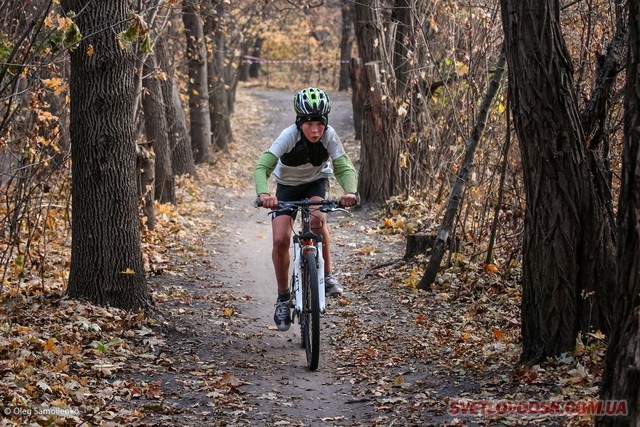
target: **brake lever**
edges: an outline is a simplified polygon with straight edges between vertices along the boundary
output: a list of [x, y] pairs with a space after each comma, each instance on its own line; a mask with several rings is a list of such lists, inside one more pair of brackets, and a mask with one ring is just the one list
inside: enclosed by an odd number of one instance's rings
[[345, 213], [346, 214], [349, 216], [352, 216], [353, 214], [352, 212], [347, 209], [335, 206], [336, 207], [332, 207], [322, 208], [319, 210], [324, 213], [332, 212], [336, 212], [336, 211]]

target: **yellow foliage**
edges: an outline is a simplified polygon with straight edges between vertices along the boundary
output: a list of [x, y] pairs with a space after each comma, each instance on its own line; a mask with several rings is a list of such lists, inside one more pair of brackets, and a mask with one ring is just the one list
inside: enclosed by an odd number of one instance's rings
[[465, 64], [459, 61], [456, 61], [455, 64], [455, 70], [457, 74], [467, 74], [469, 71], [469, 67]]

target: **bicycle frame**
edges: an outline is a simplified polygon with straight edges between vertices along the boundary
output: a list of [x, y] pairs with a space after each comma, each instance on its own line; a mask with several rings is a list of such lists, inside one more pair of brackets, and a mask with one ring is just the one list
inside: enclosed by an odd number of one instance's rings
[[[302, 345], [306, 352], [308, 368], [312, 371], [316, 370], [318, 366], [320, 346], [320, 314], [325, 312], [325, 293], [323, 243], [321, 235], [312, 232], [311, 228], [312, 206], [319, 206], [315, 211], [324, 212], [341, 211], [349, 213], [346, 209], [340, 208], [338, 202], [334, 200], [311, 200], [307, 199], [301, 201], [281, 202], [273, 212], [289, 213], [293, 211], [301, 212], [301, 226], [300, 231], [294, 231], [292, 240], [294, 245], [293, 268], [291, 279], [292, 298], [294, 301], [291, 322], [294, 323], [297, 316], [301, 329]], [[262, 206], [258, 198], [255, 204], [256, 207]]]
[[324, 260], [322, 252], [322, 235], [311, 233], [310, 224], [310, 218], [311, 214], [309, 208], [301, 208], [302, 220], [302, 228], [300, 232], [294, 234], [293, 239], [294, 244], [293, 275], [292, 286], [295, 297], [295, 308], [297, 313], [302, 312], [302, 291], [300, 282], [303, 265], [305, 261], [305, 254], [311, 252], [316, 261], [318, 281], [318, 296], [320, 304], [320, 312], [324, 313], [326, 309], [324, 275]]

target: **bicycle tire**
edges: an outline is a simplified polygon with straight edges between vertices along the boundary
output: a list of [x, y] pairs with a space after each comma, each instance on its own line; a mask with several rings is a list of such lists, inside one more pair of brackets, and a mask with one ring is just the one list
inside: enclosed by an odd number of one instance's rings
[[316, 370], [318, 366], [320, 349], [320, 304], [318, 290], [318, 281], [316, 261], [313, 253], [309, 252], [304, 255], [301, 281], [303, 302], [302, 307], [302, 311], [300, 319], [301, 333], [306, 355], [308, 369], [312, 371]]

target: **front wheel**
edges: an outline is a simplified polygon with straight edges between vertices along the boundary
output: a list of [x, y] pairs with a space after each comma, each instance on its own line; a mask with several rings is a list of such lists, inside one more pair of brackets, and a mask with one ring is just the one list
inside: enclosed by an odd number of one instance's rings
[[302, 301], [302, 311], [300, 319], [302, 340], [305, 348], [308, 368], [312, 371], [316, 370], [318, 366], [320, 347], [320, 305], [318, 289], [318, 279], [316, 262], [314, 254], [310, 252], [304, 255], [302, 273], [301, 271]]

